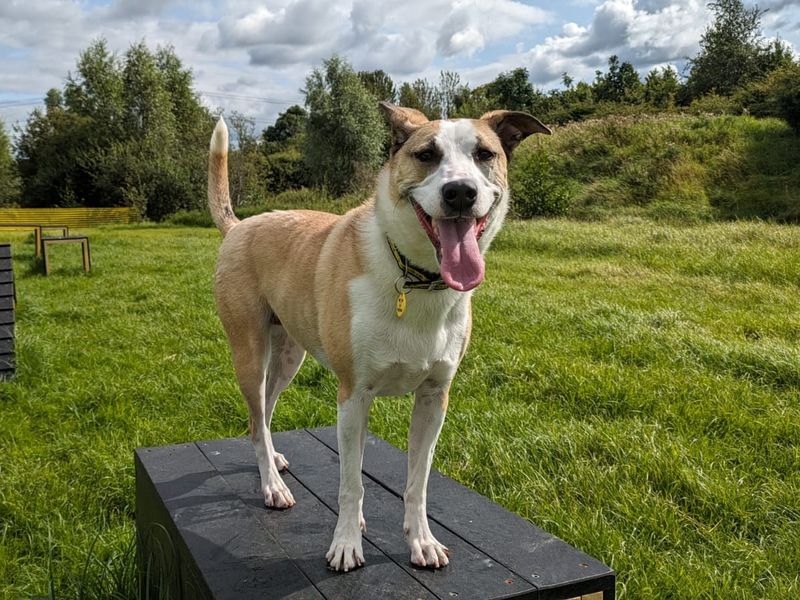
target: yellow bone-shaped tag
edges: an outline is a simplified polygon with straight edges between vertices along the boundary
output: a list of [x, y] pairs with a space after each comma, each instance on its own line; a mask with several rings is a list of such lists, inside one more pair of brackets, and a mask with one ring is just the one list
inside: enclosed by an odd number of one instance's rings
[[397, 298], [396, 305], [396, 316], [401, 319], [405, 313], [407, 304], [406, 295], [406, 291], [401, 291]]

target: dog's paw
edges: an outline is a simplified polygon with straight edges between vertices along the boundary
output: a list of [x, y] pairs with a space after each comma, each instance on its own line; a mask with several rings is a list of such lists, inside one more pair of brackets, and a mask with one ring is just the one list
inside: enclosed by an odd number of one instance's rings
[[329, 570], [340, 571], [347, 572], [363, 565], [365, 561], [363, 555], [361, 535], [360, 534], [353, 539], [339, 538], [335, 537], [326, 556]]
[[274, 462], [275, 466], [279, 472], [288, 469], [289, 464], [285, 457], [282, 453], [274, 452]]
[[437, 569], [445, 566], [449, 564], [449, 550], [429, 534], [422, 536], [408, 539], [411, 555], [410, 559], [411, 563], [417, 566]]
[[264, 496], [265, 505], [270, 508], [282, 509], [286, 509], [294, 506], [295, 501], [290, 491], [281, 478], [278, 475], [275, 480], [262, 486], [262, 492]]

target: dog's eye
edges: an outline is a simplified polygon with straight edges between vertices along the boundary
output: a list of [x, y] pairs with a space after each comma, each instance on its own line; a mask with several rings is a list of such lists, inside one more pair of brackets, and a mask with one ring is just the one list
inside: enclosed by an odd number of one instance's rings
[[424, 163], [432, 162], [436, 157], [435, 153], [430, 150], [423, 150], [415, 153], [414, 155], [417, 160]]
[[486, 162], [491, 160], [495, 157], [495, 153], [489, 150], [485, 149], [479, 149], [475, 154], [476, 159], [481, 162]]

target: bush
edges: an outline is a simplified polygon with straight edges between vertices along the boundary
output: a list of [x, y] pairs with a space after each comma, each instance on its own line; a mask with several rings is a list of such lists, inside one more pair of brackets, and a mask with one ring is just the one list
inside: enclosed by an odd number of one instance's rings
[[297, 149], [291, 148], [284, 151], [273, 153], [266, 156], [263, 162], [262, 172], [266, 183], [266, 187], [269, 192], [278, 193], [287, 190], [294, 190], [307, 186], [309, 182], [308, 171], [301, 153]]
[[752, 115], [762, 117], [776, 117], [785, 120], [796, 133], [800, 133], [800, 64], [791, 64], [775, 70], [767, 77], [746, 87], [737, 93], [737, 97]]
[[165, 222], [170, 224], [191, 227], [215, 227], [209, 211], [197, 210], [181, 210], [176, 212], [168, 217]]
[[510, 170], [511, 209], [514, 216], [525, 219], [537, 216], [559, 216], [567, 213], [573, 196], [567, 179], [554, 168], [553, 161], [543, 146], [539, 145], [529, 150], [519, 152], [512, 162]]
[[721, 96], [712, 92], [692, 101], [688, 109], [691, 114], [698, 115], [708, 114], [719, 115], [727, 115], [740, 114], [742, 111], [742, 106], [735, 98], [727, 96]]
[[796, 133], [800, 134], [800, 64], [793, 64], [777, 70], [772, 73], [768, 79], [775, 94], [777, 109], [777, 115], [784, 119], [793, 129]]

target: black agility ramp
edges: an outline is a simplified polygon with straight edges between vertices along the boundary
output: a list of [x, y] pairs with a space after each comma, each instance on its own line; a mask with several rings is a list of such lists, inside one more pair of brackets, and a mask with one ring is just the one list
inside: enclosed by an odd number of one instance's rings
[[238, 438], [136, 450], [136, 519], [142, 586], [154, 597], [225, 600], [272, 599], [409, 599], [554, 599], [613, 600], [615, 593], [615, 575], [611, 568], [434, 470], [428, 485], [428, 512], [432, 533], [451, 550], [451, 564], [437, 571], [413, 567], [403, 535], [403, 494], [407, 464], [406, 454], [382, 440], [368, 436], [363, 469], [365, 493], [364, 514], [367, 524], [363, 545], [366, 566], [345, 574], [327, 570], [325, 558], [336, 522], [339, 471], [335, 427], [274, 433], [275, 448], [285, 453], [291, 468], [282, 474], [298, 504], [286, 511], [270, 510], [263, 505], [254, 451], [248, 439]]

